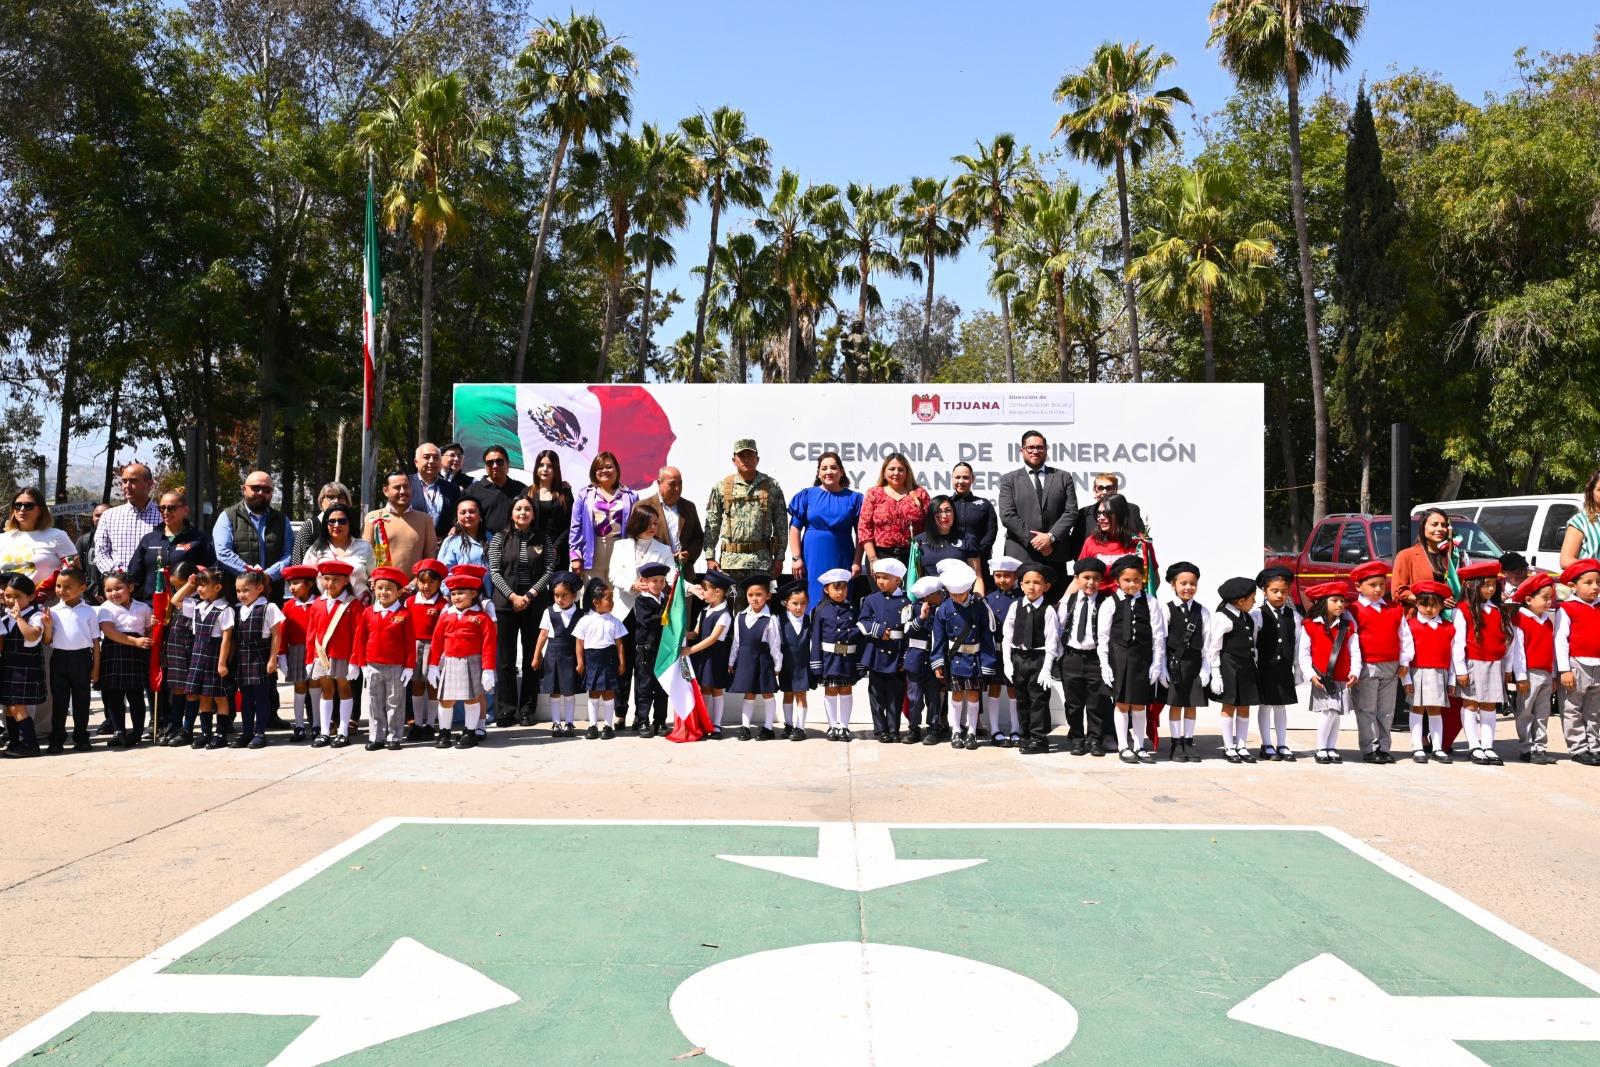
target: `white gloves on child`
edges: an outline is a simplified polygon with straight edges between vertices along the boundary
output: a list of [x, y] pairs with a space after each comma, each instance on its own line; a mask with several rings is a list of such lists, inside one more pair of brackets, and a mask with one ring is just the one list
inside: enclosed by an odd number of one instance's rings
[[409, 685], [414, 675], [414, 670], [411, 668], [403, 668], [401, 675], [401, 685], [405, 686]]
[[352, 663], [347, 667], [347, 680], [354, 681], [361, 677], [362, 668]]
[[372, 665], [362, 667], [361, 672], [364, 682], [369, 686], [374, 685], [379, 672], [376, 667]]
[[1224, 692], [1225, 684], [1220, 672], [1214, 678], [1212, 678], [1209, 687], [1212, 693], [1219, 696]]
[[441, 673], [441, 667], [438, 665], [432, 665], [427, 670], [426, 675], [426, 679], [429, 686], [437, 689]]
[[487, 692], [492, 692], [495, 685], [495, 671], [492, 669], [482, 669], [480, 680], [482, 688]]

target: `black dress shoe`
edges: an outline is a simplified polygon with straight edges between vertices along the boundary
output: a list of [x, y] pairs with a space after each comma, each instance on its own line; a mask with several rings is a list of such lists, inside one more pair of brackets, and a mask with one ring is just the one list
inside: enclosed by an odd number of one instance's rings
[[1071, 755], [1076, 756], [1082, 756], [1087, 754], [1088, 750], [1086, 739], [1079, 738], [1073, 740], [1071, 744], [1070, 751]]
[[930, 727], [922, 734], [921, 743], [925, 746], [934, 746], [940, 743], [939, 740], [938, 731]]
[[758, 730], [757, 735], [758, 740], [764, 741], [768, 741], [776, 739], [776, 734], [771, 728], [763, 727]]
[[246, 747], [252, 750], [258, 750], [265, 747], [267, 743], [263, 734], [257, 734], [249, 741]]
[[1557, 762], [1554, 756], [1543, 750], [1539, 750], [1533, 754], [1532, 762], [1536, 765], [1546, 766], [1555, 764]]
[[978, 739], [975, 733], [970, 733], [966, 735], [964, 745], [965, 750], [970, 751], [976, 750], [978, 746]]
[[1333, 763], [1325, 751], [1318, 751], [1315, 756], [1315, 760], [1316, 764], [1325, 765]]
[[1367, 752], [1362, 757], [1362, 762], [1368, 764], [1380, 764], [1383, 762], [1379, 753], [1375, 752]]
[[388, 751], [401, 751], [403, 746], [401, 741], [398, 739], [390, 739], [385, 746]]
[[348, 746], [350, 742], [350, 735], [342, 734], [334, 736], [331, 740], [331, 746], [335, 748], [342, 748]]
[[321, 748], [329, 746], [330, 742], [328, 737], [323, 734], [317, 734], [313, 739], [310, 747], [314, 748]]
[[1236, 749], [1231, 748], [1225, 748], [1224, 755], [1227, 762], [1231, 764], [1238, 764], [1243, 762]]
[[795, 742], [806, 741], [806, 730], [796, 726], [788, 736], [788, 739]]
[[919, 726], [911, 725], [901, 739], [904, 744], [917, 744], [921, 739], [923, 734]]
[[438, 733], [434, 748], [439, 749], [447, 749], [452, 747], [452, 742], [451, 731], [448, 729], [441, 729]]
[[1587, 766], [1593, 766], [1600, 765], [1600, 757], [1591, 752], [1583, 752], [1572, 757], [1572, 761]]
[[585, 738], [589, 740], [599, 739], [600, 735], [600, 731], [597, 725], [591, 724], [585, 732]]
[[1156, 757], [1154, 753], [1148, 750], [1142, 749], [1137, 752], [1137, 759], [1140, 764], [1152, 765], [1156, 763]]
[[750, 727], [741, 726], [738, 731], [737, 738], [741, 741], [748, 741], [752, 740], [752, 733]]
[[467, 731], [462, 734], [455, 744], [455, 749], [462, 750], [477, 747], [479, 740], [475, 732]]
[[1247, 764], [1253, 764], [1257, 763], [1257, 757], [1246, 747], [1242, 747], [1237, 750], [1241, 762]]

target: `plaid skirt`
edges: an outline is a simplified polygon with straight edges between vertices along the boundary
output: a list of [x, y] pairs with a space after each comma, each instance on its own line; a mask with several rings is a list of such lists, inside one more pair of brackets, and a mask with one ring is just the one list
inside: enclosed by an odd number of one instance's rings
[[14, 646], [8, 641], [4, 656], [0, 658], [0, 705], [9, 706], [23, 705], [30, 706], [44, 703], [49, 697], [42, 645], [27, 647], [19, 645]]
[[315, 662], [309, 666], [309, 679], [314, 681], [329, 678], [336, 680], [344, 680], [349, 678], [349, 659], [332, 659], [325, 668], [321, 662]]
[[438, 694], [438, 698], [441, 703], [459, 701], [475, 701], [485, 695], [481, 677], [482, 672], [481, 655], [472, 655], [464, 658], [442, 657]]
[[1426, 707], [1440, 708], [1447, 707], [1449, 702], [1449, 691], [1452, 681], [1449, 670], [1445, 668], [1414, 668], [1407, 674], [1406, 683], [1412, 687], [1410, 702], [1413, 708]]
[[180, 614], [175, 617], [164, 633], [162, 653], [163, 674], [169, 689], [183, 691], [187, 685], [189, 666], [194, 640], [194, 630], [191, 622]]
[[218, 672], [220, 647], [222, 638], [213, 634], [209, 635], [196, 634], [191, 652], [185, 691], [192, 695], [204, 697], [224, 697], [229, 695], [229, 686]]
[[1332, 712], [1342, 714], [1348, 711], [1348, 688], [1345, 683], [1336, 682], [1330, 689], [1321, 689], [1314, 685], [1309, 688], [1308, 710], [1315, 712]]
[[1461, 699], [1486, 704], [1500, 705], [1506, 701], [1506, 691], [1503, 661], [1467, 660], [1469, 684], [1460, 691]]
[[149, 651], [106, 639], [102, 641], [100, 671], [100, 689], [104, 692], [144, 691], [149, 686]]
[[306, 662], [306, 647], [302, 645], [290, 645], [285, 651], [286, 667], [284, 680], [292, 684], [299, 684], [309, 681], [309, 672]]

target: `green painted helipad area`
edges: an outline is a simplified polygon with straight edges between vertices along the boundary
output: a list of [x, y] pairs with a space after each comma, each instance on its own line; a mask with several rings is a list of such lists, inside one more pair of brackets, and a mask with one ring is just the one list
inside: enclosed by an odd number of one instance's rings
[[1, 1042], [0, 1064], [345, 1064], [660, 1063], [703, 1049], [691, 1062], [753, 1065], [866, 1063], [1323, 1064], [1383, 1062], [1405, 1065], [1600, 1064], [1600, 977], [1336, 831], [1268, 828], [916, 827], [838, 824], [577, 824], [391, 820], [306, 866]]

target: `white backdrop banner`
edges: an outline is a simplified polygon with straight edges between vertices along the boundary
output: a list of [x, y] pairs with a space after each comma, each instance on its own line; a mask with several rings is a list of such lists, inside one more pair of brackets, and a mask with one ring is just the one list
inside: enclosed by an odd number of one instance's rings
[[617, 454], [626, 483], [647, 494], [662, 464], [681, 469], [687, 497], [703, 508], [716, 482], [731, 471], [732, 442], [754, 437], [761, 451], [761, 469], [776, 478], [787, 495], [813, 483], [817, 457], [830, 450], [840, 453], [854, 489], [874, 485], [884, 458], [897, 451], [907, 455], [919, 482], [934, 493], [949, 491], [951, 467], [964, 460], [975, 468], [975, 493], [995, 499], [1001, 475], [1020, 466], [1020, 438], [1026, 430], [1039, 429], [1050, 443], [1050, 464], [1074, 476], [1080, 507], [1089, 502], [1094, 474], [1114, 471], [1146, 518], [1161, 565], [1188, 558], [1203, 570], [1202, 595], [1209, 604], [1222, 578], [1257, 574], [1263, 554], [1263, 390], [1260, 384], [1032, 385], [602, 385], [542, 384], [457, 384], [454, 394], [456, 438], [466, 449], [468, 467], [478, 467], [483, 449], [496, 444], [508, 449], [513, 467], [527, 469], [538, 452], [548, 448], [560, 455], [564, 476], [576, 487], [587, 483], [589, 463], [600, 450]]

